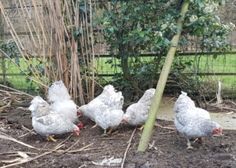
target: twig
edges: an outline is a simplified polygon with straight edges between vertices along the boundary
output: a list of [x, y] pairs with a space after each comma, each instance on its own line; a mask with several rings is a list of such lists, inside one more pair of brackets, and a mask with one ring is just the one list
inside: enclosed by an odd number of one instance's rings
[[222, 106], [224, 107], [219, 107], [220, 109], [229, 110], [236, 112], [236, 109], [228, 107], [226, 107]]
[[131, 145], [132, 140], [136, 131], [136, 128], [135, 128], [132, 133], [130, 139], [129, 138], [128, 144], [125, 151], [122, 159], [121, 168], [124, 168], [124, 165], [127, 154], [129, 149]]
[[70, 134], [66, 139], [56, 145], [58, 146], [54, 147], [57, 148], [57, 147], [62, 145], [63, 144], [68, 140], [71, 138], [72, 134]]
[[88, 166], [85, 164], [82, 165], [77, 168], [81, 168], [86, 167]]
[[31, 133], [36, 135], [36, 134], [33, 129], [30, 129], [26, 127], [23, 125], [22, 124], [22, 129], [28, 131], [28, 132], [18, 137], [21, 138], [29, 134], [31, 134]]
[[221, 82], [222, 81], [218, 81], [218, 90], [216, 95], [217, 101], [216, 103], [219, 104], [221, 104], [223, 101], [221, 94], [222, 89], [221, 85], [222, 87]]
[[64, 151], [65, 152], [67, 152], [75, 146], [80, 140], [79, 138], [77, 141]]
[[26, 163], [37, 159], [44, 156], [52, 153], [57, 150], [63, 146], [65, 145], [59, 145], [61, 146], [57, 146], [53, 149], [47, 152], [41, 154], [35, 157], [31, 158], [27, 158], [19, 161], [20, 162], [10, 164], [0, 167], [1, 168], [5, 168], [14, 166]]
[[12, 100], [12, 98], [7, 104], [1, 107], [0, 108], [0, 112], [1, 112], [6, 108], [11, 106]]
[[22, 91], [9, 87], [4, 85], [0, 84], [0, 88], [1, 87], [12, 90], [13, 91], [18, 92], [18, 93], [26, 95], [32, 98], [35, 97], [31, 95]]
[[236, 103], [230, 100], [224, 100], [224, 102], [229, 103], [230, 103], [236, 106]]
[[155, 123], [155, 126], [158, 127], [165, 129], [172, 130], [177, 130], [173, 127], [163, 126], [157, 123]]
[[89, 147], [93, 145], [93, 143], [91, 143], [81, 148], [74, 150], [66, 151], [66, 153], [74, 153], [84, 151]]
[[221, 104], [220, 106], [217, 104], [208, 104], [208, 106], [222, 110], [230, 110], [234, 112], [236, 112], [236, 109], [228, 107], [226, 107]]
[[157, 133], [160, 135], [164, 135], [176, 132], [177, 131], [169, 131], [169, 132]]
[[23, 125], [21, 125], [22, 129], [28, 131], [28, 132], [32, 132], [33, 130], [34, 129], [30, 129], [26, 127]]
[[[16, 155], [16, 153], [20, 152], [18, 151], [10, 151], [6, 152], [0, 153], [0, 155], [10, 155], [11, 156]], [[23, 153], [35, 155], [39, 153], [27, 152], [25, 152]]]
[[35, 149], [39, 150], [39, 149], [30, 145], [20, 141], [14, 138], [7, 135], [8, 136], [4, 135], [0, 135], [0, 139], [3, 139], [12, 141], [27, 147], [33, 149]]

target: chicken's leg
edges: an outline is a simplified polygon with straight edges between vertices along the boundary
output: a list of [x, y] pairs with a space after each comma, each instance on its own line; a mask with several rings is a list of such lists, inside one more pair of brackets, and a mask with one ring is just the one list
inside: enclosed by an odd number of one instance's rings
[[47, 140], [49, 141], [56, 142], [58, 141], [54, 138], [54, 135], [50, 135], [52, 136], [47, 136]]
[[107, 130], [105, 129], [104, 128], [104, 133], [100, 136], [104, 137], [109, 136], [107, 134]]
[[193, 148], [189, 139], [187, 139], [187, 149], [193, 149]]
[[140, 131], [142, 131], [144, 127], [144, 125], [143, 125], [137, 129]]

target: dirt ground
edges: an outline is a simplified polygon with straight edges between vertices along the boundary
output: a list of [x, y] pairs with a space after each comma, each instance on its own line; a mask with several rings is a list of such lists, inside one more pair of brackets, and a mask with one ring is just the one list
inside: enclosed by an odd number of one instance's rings
[[[84, 118], [81, 118], [85, 126], [81, 131], [80, 137], [65, 135], [57, 138], [57, 142], [47, 142], [44, 138], [34, 134], [31, 130], [32, 128], [31, 123], [30, 112], [16, 105], [5, 109], [0, 114], [0, 136], [3, 135], [14, 138], [31, 146], [35, 147], [35, 149], [30, 148], [11, 140], [0, 138], [0, 166], [2, 167], [17, 164], [12, 167], [39, 168], [45, 167], [56, 168], [68, 167], [72, 168], [85, 167], [93, 168], [108, 167], [120, 167], [122, 159], [128, 145], [130, 145], [124, 165], [125, 168], [193, 168], [195, 167], [214, 168], [218, 167], [223, 168], [236, 168], [236, 132], [228, 130], [224, 132], [224, 137], [206, 138], [203, 144], [193, 143], [194, 150], [186, 150], [186, 140], [169, 127], [173, 128], [173, 122], [157, 120], [157, 123], [168, 128], [156, 127], [155, 128], [151, 142], [147, 151], [143, 153], [137, 152], [137, 148], [141, 134], [140, 130], [136, 130], [132, 139], [129, 144], [129, 140], [135, 128], [125, 125], [120, 125], [112, 135], [106, 137], [102, 136], [103, 131], [98, 127], [91, 129], [94, 123]], [[110, 162], [110, 166], [105, 164], [104, 159], [116, 162], [116, 163]], [[26, 104], [30, 100], [25, 100]], [[26, 162], [21, 164], [15, 163]]]

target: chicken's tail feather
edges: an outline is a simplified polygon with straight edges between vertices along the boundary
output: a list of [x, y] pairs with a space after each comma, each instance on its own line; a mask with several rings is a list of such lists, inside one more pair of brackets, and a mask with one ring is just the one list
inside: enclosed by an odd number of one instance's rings
[[187, 96], [187, 92], [181, 91], [181, 93], [182, 95]]
[[62, 81], [60, 80], [61, 81], [57, 81], [52, 84], [49, 88], [48, 93], [48, 99], [51, 103], [52, 102], [63, 100], [69, 100], [71, 98], [66, 87]]

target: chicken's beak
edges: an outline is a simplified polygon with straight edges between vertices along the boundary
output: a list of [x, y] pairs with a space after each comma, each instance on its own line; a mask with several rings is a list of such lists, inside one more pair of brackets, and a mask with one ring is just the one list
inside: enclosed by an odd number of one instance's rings
[[213, 136], [214, 137], [216, 137], [223, 136], [223, 132], [222, 128], [217, 128], [219, 129], [215, 129]]

